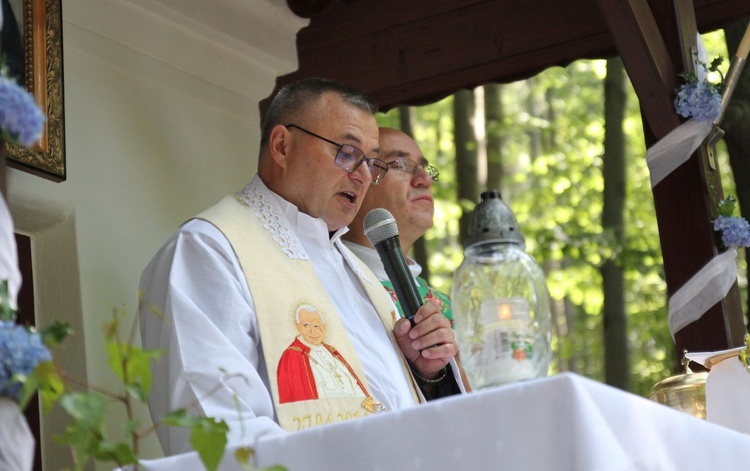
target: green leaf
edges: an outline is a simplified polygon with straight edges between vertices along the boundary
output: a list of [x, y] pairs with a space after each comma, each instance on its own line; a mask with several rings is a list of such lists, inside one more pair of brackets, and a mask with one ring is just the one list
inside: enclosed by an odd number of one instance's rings
[[8, 283], [8, 280], [2, 280], [0, 283], [0, 320], [7, 321], [16, 321], [16, 311], [11, 307], [10, 302]]
[[719, 66], [723, 63], [724, 59], [722, 56], [718, 56], [712, 60], [710, 65], [708, 68], [709, 71], [715, 72], [719, 71]]
[[252, 447], [245, 446], [237, 448], [234, 455], [236, 461], [241, 465], [243, 469], [255, 471], [287, 471], [287, 468], [280, 465], [275, 465], [270, 467], [258, 468], [253, 468], [250, 461], [255, 453]]
[[90, 451], [96, 447], [97, 438], [91, 431], [81, 430], [73, 426], [69, 426], [64, 433], [53, 437], [56, 442], [61, 445], [70, 447], [74, 450], [75, 470], [78, 471], [83, 469], [91, 455]]
[[61, 398], [60, 403], [73, 419], [66, 427], [64, 433], [53, 437], [57, 443], [70, 447], [74, 452], [76, 470], [82, 470], [90, 458], [97, 456], [100, 445], [104, 440], [101, 430], [101, 423], [103, 416], [104, 403], [102, 397], [97, 398], [84, 393], [72, 393]]
[[128, 392], [141, 402], [145, 402], [148, 392], [150, 391], [152, 379], [150, 364], [151, 359], [159, 358], [164, 352], [161, 350], [147, 350], [127, 344], [110, 340], [105, 343], [108, 355], [109, 363], [111, 369], [122, 382]]
[[254, 455], [254, 450], [250, 447], [246, 446], [244, 447], [238, 447], [235, 451], [234, 455], [236, 460], [244, 469], [249, 470], [251, 469], [251, 465], [250, 460]]
[[178, 409], [169, 413], [163, 418], [161, 422], [165, 424], [170, 426], [190, 428], [199, 420], [199, 417], [189, 414], [186, 409]]
[[99, 430], [105, 414], [106, 406], [104, 397], [98, 392], [91, 391], [89, 392], [76, 392], [64, 395], [60, 400], [61, 405], [75, 421], [77, 426], [82, 428]]
[[117, 463], [119, 465], [131, 464], [135, 463], [139, 460], [128, 444], [122, 442], [115, 444], [103, 440], [97, 441], [97, 446], [95, 452], [91, 455], [96, 459], [102, 461], [109, 461]]
[[718, 205], [717, 212], [719, 216], [731, 217], [734, 214], [736, 206], [736, 199], [731, 195], [726, 198], [719, 201]]
[[136, 432], [137, 431], [139, 426], [140, 426], [140, 421], [137, 419], [133, 419], [126, 422], [125, 425], [124, 429], [124, 433], [129, 436]]
[[73, 330], [68, 322], [62, 322], [56, 319], [53, 324], [46, 327], [39, 332], [43, 342], [48, 347], [55, 347], [60, 345], [64, 339], [73, 334]]
[[133, 397], [140, 402], [145, 403], [147, 394], [143, 389], [143, 387], [139, 384], [131, 384], [125, 386], [125, 391], [132, 397]]
[[[128, 444], [123, 442], [113, 443], [106, 440], [102, 431], [102, 425], [106, 411], [106, 400], [102, 394], [93, 392], [77, 392], [64, 395], [60, 400], [60, 404], [73, 419], [62, 434], [54, 437], [58, 443], [69, 446], [74, 449], [77, 460], [76, 469], [81, 469], [89, 459], [112, 462], [121, 465], [129, 464], [137, 462], [137, 458]], [[134, 425], [130, 423], [125, 427], [130, 427]]]
[[217, 420], [206, 417], [200, 417], [198, 421], [193, 425], [190, 440], [192, 447], [198, 454], [201, 460], [208, 471], [216, 471], [226, 448], [227, 441], [228, 427], [226, 423], [222, 420]]
[[47, 361], [38, 364], [34, 370], [25, 380], [23, 387], [20, 405], [21, 409], [24, 409], [35, 393], [38, 390], [41, 396], [44, 411], [47, 412], [51, 407], [60, 397], [64, 393], [65, 389], [64, 384], [57, 370], [51, 361]]

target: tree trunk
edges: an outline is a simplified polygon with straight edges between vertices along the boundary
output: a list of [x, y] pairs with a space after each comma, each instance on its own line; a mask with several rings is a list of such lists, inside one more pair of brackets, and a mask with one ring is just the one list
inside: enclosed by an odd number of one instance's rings
[[478, 144], [472, 120], [475, 110], [474, 91], [464, 90], [457, 92], [454, 96], [453, 106], [454, 116], [454, 134], [456, 154], [456, 167], [457, 197], [462, 209], [460, 224], [459, 241], [463, 244], [467, 236], [469, 218], [473, 209], [479, 201], [480, 191], [478, 185]]
[[503, 125], [504, 113], [502, 101], [502, 86], [499, 84], [489, 84], [484, 86], [485, 94], [485, 111], [487, 164], [487, 189], [496, 189], [503, 195], [507, 192], [503, 180], [505, 175], [505, 171], [503, 163], [503, 151], [505, 140]]
[[[741, 216], [750, 221], [750, 135], [748, 131], [750, 127], [750, 68], [746, 65], [740, 77], [721, 126], [725, 131], [724, 139], [727, 146], [730, 164], [734, 178]], [[734, 23], [725, 29], [728, 52], [730, 57], [734, 57], [740, 42], [748, 24], [748, 18]], [[746, 315], [750, 314], [750, 297], [748, 297], [748, 303], [745, 308]], [[750, 264], [747, 268], [747, 276], [750, 277]], [[747, 261], [747, 248], [744, 254]]]
[[[421, 275], [429, 284], [430, 280], [430, 276], [429, 267], [427, 261], [427, 252], [424, 237], [420, 237], [414, 244], [412, 250], [412, 256], [417, 263], [422, 267]], [[414, 139], [413, 124], [415, 120], [414, 109], [408, 106], [399, 106], [398, 109], [400, 128], [402, 131]]]
[[[604, 189], [603, 193], [602, 226], [605, 235], [610, 235], [609, 241], [615, 248], [622, 246], [624, 231], [623, 217], [625, 196], [625, 138], [623, 128], [626, 101], [624, 69], [620, 58], [607, 60], [607, 75], [604, 82], [605, 92], [604, 110], [605, 116], [605, 128], [603, 170]], [[627, 336], [627, 320], [624, 297], [624, 272], [618, 250], [613, 250], [614, 256], [604, 262], [601, 268], [604, 301], [603, 310], [605, 377], [606, 383], [624, 390], [629, 390], [630, 369]]]

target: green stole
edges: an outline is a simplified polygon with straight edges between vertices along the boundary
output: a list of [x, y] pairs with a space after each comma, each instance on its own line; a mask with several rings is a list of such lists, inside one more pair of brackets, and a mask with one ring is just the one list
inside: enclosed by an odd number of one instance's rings
[[[369, 415], [382, 409], [376, 398], [370, 395], [364, 371], [350, 339], [309, 259], [296, 258], [288, 253], [264, 225], [258, 210], [239, 200], [236, 195], [228, 195], [198, 216], [216, 226], [228, 239], [241, 265], [253, 297], [263, 350], [278, 422], [284, 430], [293, 431]], [[337, 377], [345, 376], [357, 384], [358, 394], [350, 397], [315, 397], [315, 381], [310, 364], [321, 365], [309, 356], [309, 350], [296, 339], [299, 335], [295, 314], [300, 307], [318, 312], [324, 321], [325, 335], [323, 346], [332, 354], [330, 364], [338, 364]], [[391, 330], [397, 318], [391, 300], [373, 273], [348, 250], [344, 257], [358, 277], [380, 317], [396, 352], [400, 356], [403, 373], [408, 378], [415, 403], [423, 401], [407, 363]], [[277, 220], [284, 215], [272, 214]]]

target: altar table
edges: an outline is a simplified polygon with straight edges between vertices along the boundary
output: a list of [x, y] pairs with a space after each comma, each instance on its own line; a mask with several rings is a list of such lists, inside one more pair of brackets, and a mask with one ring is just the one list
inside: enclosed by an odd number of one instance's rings
[[[293, 433], [286, 436], [262, 438], [250, 445], [256, 450], [256, 466], [281, 465], [292, 471], [369, 470], [375, 471], [508, 470], [628, 471], [633, 470], [717, 471], [750, 470], [750, 436], [693, 417], [665, 406], [572, 373], [564, 374], [438, 400], [410, 409]], [[151, 471], [184, 471], [202, 468], [195, 452], [143, 462], [144, 469]], [[220, 471], [242, 471], [233, 456], [234, 448], [229, 447], [220, 466]]]

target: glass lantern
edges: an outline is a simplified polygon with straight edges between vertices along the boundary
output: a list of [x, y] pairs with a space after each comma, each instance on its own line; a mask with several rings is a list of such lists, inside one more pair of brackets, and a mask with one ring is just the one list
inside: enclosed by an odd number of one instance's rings
[[459, 344], [461, 361], [473, 390], [542, 377], [547, 374], [551, 358], [550, 300], [544, 274], [538, 264], [524, 251], [525, 245], [513, 212], [502, 200], [498, 191], [492, 190], [481, 194], [482, 200], [472, 215], [468, 237], [465, 243], [464, 259], [455, 274], [452, 289], [452, 299], [456, 332]]

